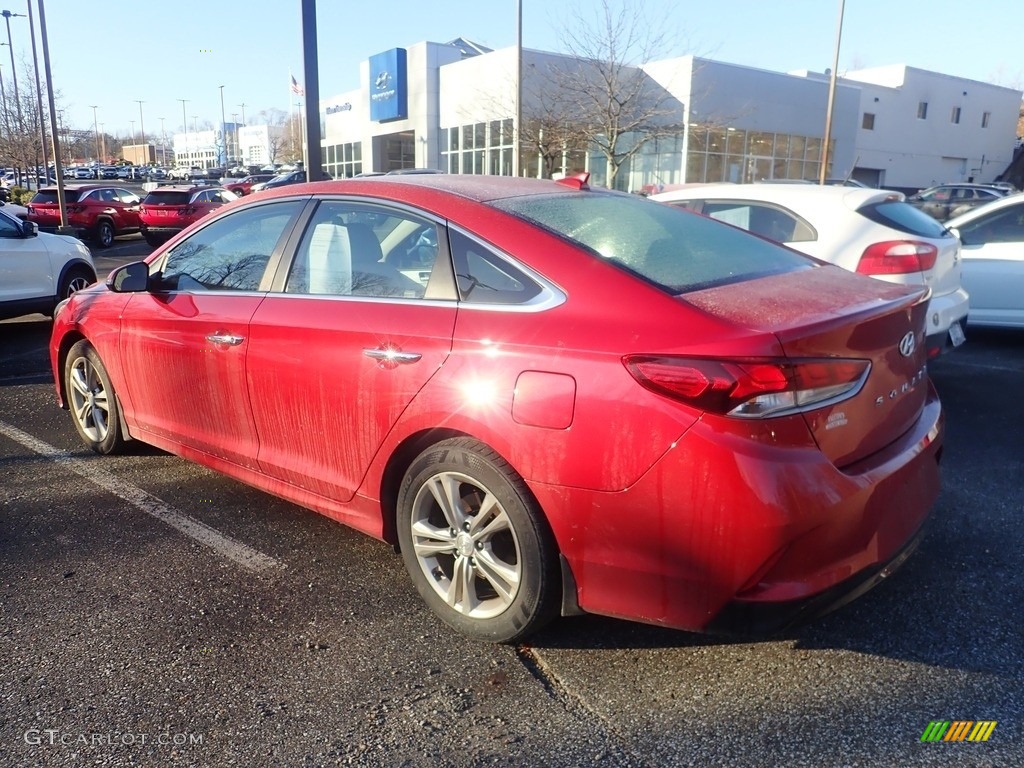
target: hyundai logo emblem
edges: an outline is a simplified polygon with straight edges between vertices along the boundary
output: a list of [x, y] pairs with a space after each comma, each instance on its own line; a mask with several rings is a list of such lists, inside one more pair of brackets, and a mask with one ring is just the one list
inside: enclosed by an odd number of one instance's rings
[[902, 356], [909, 357], [914, 353], [916, 346], [914, 332], [908, 332], [901, 340], [899, 344], [899, 350]]

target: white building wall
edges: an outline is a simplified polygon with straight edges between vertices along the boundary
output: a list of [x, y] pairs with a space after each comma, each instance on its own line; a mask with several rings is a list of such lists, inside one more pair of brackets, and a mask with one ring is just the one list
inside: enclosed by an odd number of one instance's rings
[[[937, 183], [972, 180], [979, 182], [991, 181], [1007, 168], [1012, 158], [1022, 94], [1017, 90], [900, 65], [848, 72], [843, 80], [859, 84], [861, 89], [860, 113], [857, 120], [857, 166], [863, 168], [880, 169], [884, 174], [882, 185], [890, 188], [914, 190]], [[875, 114], [873, 131], [863, 128], [863, 113]], [[928, 103], [926, 119], [917, 118], [920, 102]], [[960, 108], [960, 123], [952, 121], [953, 108]], [[983, 114], [989, 112], [988, 127], [982, 127]]]
[[270, 148], [270, 127], [266, 125], [247, 125], [239, 128], [238, 135], [239, 150], [242, 158], [242, 163], [246, 165], [265, 165], [272, 162]]

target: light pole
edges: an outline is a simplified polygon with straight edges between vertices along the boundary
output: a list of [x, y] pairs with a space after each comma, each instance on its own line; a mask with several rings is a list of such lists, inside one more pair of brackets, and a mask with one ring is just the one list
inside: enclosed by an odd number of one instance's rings
[[228, 148], [226, 125], [224, 107], [224, 85], [219, 85], [220, 95], [222, 125], [221, 136], [221, 142], [224, 153], [223, 166], [226, 172], [228, 165]]
[[[35, 35], [35, 29], [33, 17], [31, 0], [27, 0], [28, 19], [29, 21], [36, 89], [42, 157], [43, 177], [49, 185], [49, 163], [46, 142], [45, 114], [43, 109], [42, 94]], [[55, 161], [55, 174], [60, 175], [62, 170], [56, 167]]]
[[[186, 107], [187, 100], [183, 99], [178, 99], [182, 104], [183, 127], [184, 135], [184, 139], [183, 154], [187, 154], [188, 150], [188, 141], [187, 122], [185, 106]], [[177, 163], [180, 165], [183, 163]]]
[[238, 136], [238, 113], [232, 113], [232, 121], [234, 129], [233, 134], [233, 151], [236, 161], [236, 165], [241, 165], [241, 159], [239, 151]]
[[[23, 119], [18, 89], [18, 84], [11, 37], [10, 22], [11, 17], [22, 17], [25, 15], [13, 13], [8, 10], [1, 10], [0, 14], [5, 18], [8, 38], [8, 45], [10, 54], [13, 84], [18, 120], [18, 130], [19, 135], [23, 129]], [[28, 164], [23, 157], [27, 171]]]
[[[242, 127], [246, 125], [245, 111], [246, 103], [242, 103], [238, 105], [241, 109], [241, 121]], [[236, 152], [241, 156], [240, 147], [240, 139], [239, 132], [236, 125]]]
[[[105, 132], [104, 124], [99, 124], [100, 132], [100, 136], [102, 151], [102, 158], [100, 161], [101, 166], [106, 164]], [[99, 178], [99, 173], [97, 170], [97, 178]]]
[[145, 101], [141, 100], [134, 100], [139, 104], [140, 122], [140, 135], [141, 133], [140, 142], [143, 146], [144, 158], [142, 165], [149, 165], [148, 151], [146, 146], [145, 137], [142, 105]]
[[95, 147], [97, 162], [97, 168], [100, 162], [100, 143], [97, 113], [98, 105], [90, 105], [94, 112]]
[[839, 14], [836, 33], [834, 52], [833, 67], [830, 76], [827, 109], [824, 136], [821, 154], [821, 165], [819, 175], [819, 184], [824, 185], [827, 177], [829, 153], [837, 76], [843, 21], [845, 0], [839, 0]]
[[159, 118], [161, 125], [161, 139], [162, 161], [162, 165], [166, 168], [166, 138], [164, 122], [165, 124], [165, 117], [161, 117]]
[[[131, 135], [133, 150], [137, 151], [136, 139], [134, 126], [135, 122], [134, 120], [130, 120], [131, 131]], [[126, 157], [122, 159], [127, 159]]]

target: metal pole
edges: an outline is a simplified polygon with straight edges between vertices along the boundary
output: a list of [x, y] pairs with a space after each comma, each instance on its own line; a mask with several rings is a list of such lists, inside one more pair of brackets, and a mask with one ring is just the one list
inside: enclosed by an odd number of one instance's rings
[[[134, 125], [135, 120], [130, 120], [132, 142], [133, 150], [137, 150], [136, 138], [135, 134]], [[127, 159], [126, 157], [121, 159]]]
[[59, 142], [56, 138], [57, 132], [55, 103], [52, 82], [45, 17], [44, 0], [38, 0], [38, 4], [40, 23], [40, 33], [45, 72], [45, 79], [47, 83], [49, 113], [51, 125], [51, 134], [54, 138], [54, 154], [58, 195], [58, 201], [61, 219], [61, 233], [68, 226], [68, 222], [63, 181], [61, 150]]
[[226, 173], [228, 163], [227, 136], [224, 108], [224, 85], [219, 86], [220, 91], [221, 113], [222, 120], [221, 141], [224, 153], [223, 166]]
[[819, 184], [824, 185], [827, 177], [827, 170], [829, 155], [829, 146], [831, 138], [831, 132], [840, 48], [844, 11], [845, 0], [839, 0], [839, 14], [835, 42], [833, 65], [830, 78], [824, 139], [821, 154], [821, 164], [819, 176]]
[[[183, 125], [184, 137], [184, 154], [187, 154], [188, 150], [188, 139], [187, 124], [186, 111], [185, 106], [188, 100], [182, 99], [178, 99], [182, 104]], [[176, 164], [178, 161], [176, 157]]]
[[[142, 165], [148, 166], [149, 163], [148, 152], [146, 145], [144, 128], [142, 104], [145, 102], [142, 100], [135, 100], [139, 104], [140, 120], [140, 135], [141, 133], [140, 142], [143, 145], [144, 161]], [[136, 151], [136, 165], [138, 165], [138, 157]]]
[[[33, 64], [35, 76], [41, 146], [43, 166], [43, 175], [49, 185], [49, 162], [46, 144], [45, 114], [43, 109], [42, 94], [38, 60], [31, 0], [26, 0], [32, 47]], [[55, 173], [60, 175], [60, 169], [55, 167]]]
[[165, 119], [164, 117], [160, 117], [159, 119], [161, 123], [161, 138], [162, 166], [166, 168], [166, 148]]
[[319, 87], [316, 6], [315, 0], [302, 0], [302, 23], [304, 79], [305, 117], [304, 135], [305, 141], [305, 167], [308, 181], [319, 181], [323, 172], [319, 107]]
[[100, 157], [100, 141], [97, 113], [97, 105], [90, 105], [94, 112], [95, 145], [97, 166], [98, 167], [101, 162]]
[[[13, 13], [8, 10], [2, 10], [0, 14], [4, 16], [6, 23], [9, 49], [11, 62], [12, 76], [18, 121], [17, 127], [20, 139], [24, 129], [24, 124], [19, 95], [17, 76], [14, 58], [10, 26], [10, 17], [21, 17], [23, 15]], [[27, 173], [28, 167], [27, 158], [22, 158]]]
[[522, 107], [523, 50], [522, 41], [522, 0], [517, 0], [516, 6], [517, 22], [516, 55], [516, 78], [515, 113], [513, 131], [514, 135], [513, 146], [513, 158], [512, 175], [516, 177], [520, 176], [521, 153]]

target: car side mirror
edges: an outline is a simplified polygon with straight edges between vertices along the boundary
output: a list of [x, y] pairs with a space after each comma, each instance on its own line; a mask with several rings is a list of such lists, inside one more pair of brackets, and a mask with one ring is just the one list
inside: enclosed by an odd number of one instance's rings
[[106, 282], [107, 287], [114, 292], [123, 293], [145, 292], [149, 285], [149, 265], [141, 261], [127, 264], [115, 269], [109, 276]]
[[39, 231], [37, 223], [32, 221], [22, 220], [21, 225], [21, 230], [24, 237], [28, 238], [37, 236]]

